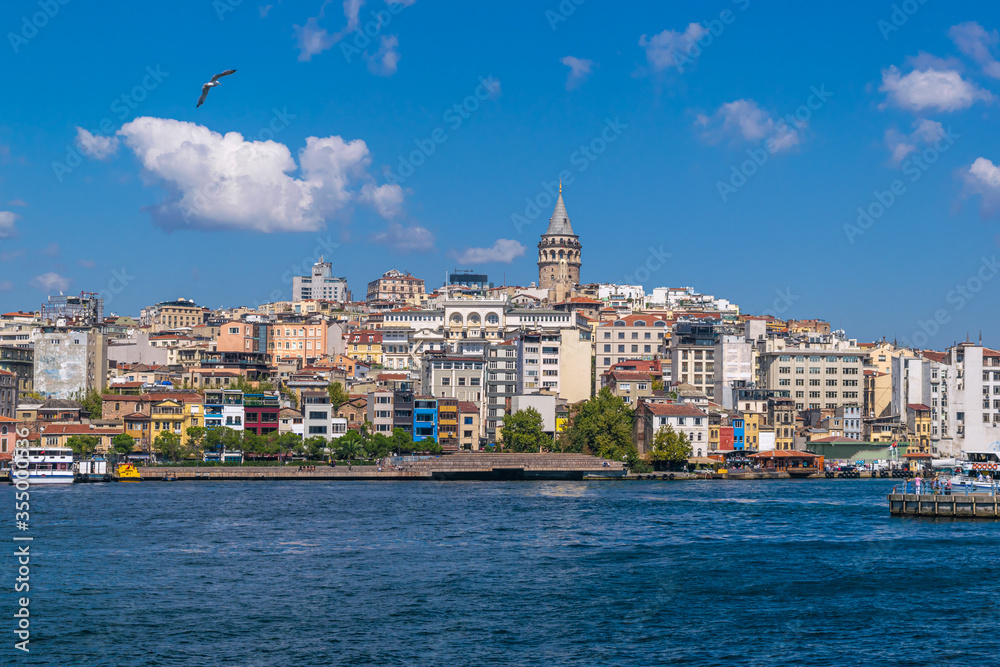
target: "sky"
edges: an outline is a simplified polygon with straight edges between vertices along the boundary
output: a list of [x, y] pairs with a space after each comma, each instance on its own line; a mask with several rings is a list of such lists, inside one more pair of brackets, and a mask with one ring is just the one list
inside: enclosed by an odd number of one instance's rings
[[[745, 312], [827, 320], [862, 341], [885, 337], [939, 350], [968, 335], [999, 347], [1000, 239], [1000, 11], [994, 2], [849, 1], [836, 4], [742, 0], [614, 3], [584, 0], [450, 2], [181, 0], [117, 3], [103, 12], [80, 0], [9, 0], [0, 5], [0, 84], [0, 308], [33, 310], [52, 293], [102, 292], [110, 312], [135, 315], [143, 306], [180, 297], [214, 308], [291, 298], [291, 275], [304, 274], [321, 253], [357, 296], [386, 269], [408, 270], [436, 288], [451, 268], [485, 271], [496, 285], [537, 281], [537, 243], [548, 222], [560, 176], [568, 213], [583, 245], [582, 281], [693, 288], [738, 303]], [[232, 67], [202, 106], [195, 108], [203, 82]]]

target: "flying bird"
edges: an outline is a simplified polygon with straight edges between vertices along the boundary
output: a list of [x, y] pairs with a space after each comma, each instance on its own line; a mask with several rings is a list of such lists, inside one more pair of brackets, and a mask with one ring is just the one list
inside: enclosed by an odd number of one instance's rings
[[205, 101], [209, 92], [212, 88], [221, 84], [219, 80], [221, 78], [233, 74], [238, 70], [235, 69], [230, 69], [212, 77], [211, 81], [202, 85], [202, 93], [198, 101], [196, 108], [201, 106]]

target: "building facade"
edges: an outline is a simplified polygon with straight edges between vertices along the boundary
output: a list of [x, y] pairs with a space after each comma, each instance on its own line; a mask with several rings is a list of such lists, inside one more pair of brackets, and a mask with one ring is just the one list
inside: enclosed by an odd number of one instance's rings
[[333, 276], [332, 263], [324, 262], [322, 255], [317, 263], [313, 265], [311, 275], [307, 276], [293, 276], [292, 281], [292, 301], [297, 302], [307, 300], [326, 300], [340, 302], [347, 302], [351, 300], [346, 278]]
[[564, 202], [560, 185], [558, 198], [546, 232], [542, 235], [538, 248], [539, 287], [543, 290], [548, 290], [550, 302], [564, 301], [570, 297], [575, 287], [580, 284], [580, 275], [582, 264], [582, 244], [572, 228]]

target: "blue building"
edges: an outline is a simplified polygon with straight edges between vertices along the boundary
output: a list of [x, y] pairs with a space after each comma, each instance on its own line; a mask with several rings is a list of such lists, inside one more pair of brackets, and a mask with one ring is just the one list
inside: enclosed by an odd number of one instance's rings
[[742, 418], [733, 418], [732, 422], [734, 437], [734, 450], [745, 450], [745, 420]]
[[415, 397], [413, 403], [413, 426], [412, 437], [415, 442], [420, 442], [427, 438], [432, 438], [436, 443], [438, 440], [438, 403], [436, 399], [428, 397]]

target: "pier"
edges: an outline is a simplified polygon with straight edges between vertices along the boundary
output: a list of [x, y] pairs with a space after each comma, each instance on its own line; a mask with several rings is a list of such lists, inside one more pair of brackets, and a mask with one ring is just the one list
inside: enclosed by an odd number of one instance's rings
[[139, 468], [142, 481], [190, 481], [343, 480], [451, 480], [580, 480], [586, 477], [623, 477], [625, 473], [622, 462], [607, 461], [593, 456], [573, 454], [475, 454], [469, 453], [414, 461], [395, 467], [337, 465], [333, 466], [316, 465], [304, 470], [296, 464], [281, 466], [184, 466]]
[[977, 518], [1000, 518], [1000, 496], [984, 493], [960, 493], [956, 495], [934, 494], [916, 494], [892, 493], [888, 495], [890, 514], [898, 516], [942, 517]]

